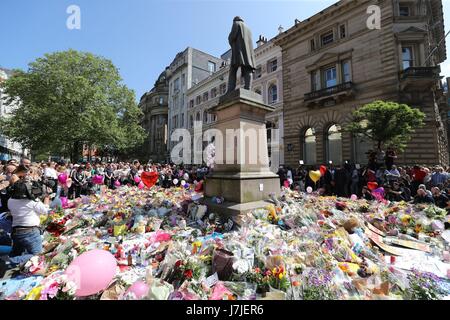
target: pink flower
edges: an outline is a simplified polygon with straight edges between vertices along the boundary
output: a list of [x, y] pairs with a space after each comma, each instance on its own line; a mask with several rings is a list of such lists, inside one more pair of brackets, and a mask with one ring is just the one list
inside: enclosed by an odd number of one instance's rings
[[50, 286], [42, 290], [40, 300], [47, 300], [49, 297], [52, 298], [56, 296], [59, 290], [59, 285], [57, 282], [53, 282]]

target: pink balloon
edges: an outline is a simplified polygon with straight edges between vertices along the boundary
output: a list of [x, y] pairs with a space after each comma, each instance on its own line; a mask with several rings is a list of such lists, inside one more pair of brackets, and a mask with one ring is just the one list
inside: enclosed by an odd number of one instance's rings
[[144, 187], [145, 186], [143, 182], [141, 181], [138, 186], [138, 188], [142, 190]]
[[144, 282], [140, 281], [137, 281], [126, 291], [125, 295], [129, 293], [134, 293], [134, 294], [138, 300], [142, 299], [146, 296], [147, 296], [149, 290], [149, 286]]
[[96, 184], [103, 184], [103, 179], [105, 178], [101, 175], [95, 175], [93, 178], [93, 183]]
[[69, 266], [65, 272], [67, 275], [69, 280], [73, 281], [77, 286], [76, 297], [84, 297], [92, 295], [106, 289], [116, 274], [117, 262], [113, 255], [109, 252], [104, 250], [92, 250], [79, 255]]
[[141, 182], [141, 178], [139, 176], [135, 176], [134, 179], [135, 183], [140, 183]]
[[62, 173], [58, 176], [58, 180], [60, 184], [65, 185], [67, 181], [68, 177], [66, 173]]
[[120, 187], [121, 185], [120, 181], [116, 180], [114, 184], [115, 184], [116, 187]]
[[353, 194], [351, 196], [351, 200], [356, 201], [358, 199], [357, 195]]

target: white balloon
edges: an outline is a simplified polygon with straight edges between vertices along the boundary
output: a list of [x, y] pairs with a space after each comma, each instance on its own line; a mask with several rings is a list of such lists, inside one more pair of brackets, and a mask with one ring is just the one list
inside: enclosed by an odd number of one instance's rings
[[178, 183], [178, 179], [174, 179], [173, 182], [174, 185], [177, 185]]
[[184, 180], [189, 180], [189, 174], [187, 173], [186, 172], [183, 176]]
[[312, 193], [313, 191], [312, 187], [307, 187], [307, 193]]
[[186, 183], [186, 181], [184, 180], [181, 181], [181, 186], [184, 186]]

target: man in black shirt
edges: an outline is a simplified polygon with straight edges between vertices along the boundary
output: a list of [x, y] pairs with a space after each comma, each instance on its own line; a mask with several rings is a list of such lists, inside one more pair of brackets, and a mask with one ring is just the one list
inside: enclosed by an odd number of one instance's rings
[[427, 191], [421, 188], [420, 187], [417, 191], [417, 194], [414, 199], [414, 204], [425, 203], [433, 203], [434, 205], [434, 200], [432, 196], [429, 195]]
[[435, 187], [434, 186], [431, 190], [436, 207], [437, 206], [441, 208], [445, 208], [447, 207], [447, 203], [449, 200], [449, 199], [439, 188]]

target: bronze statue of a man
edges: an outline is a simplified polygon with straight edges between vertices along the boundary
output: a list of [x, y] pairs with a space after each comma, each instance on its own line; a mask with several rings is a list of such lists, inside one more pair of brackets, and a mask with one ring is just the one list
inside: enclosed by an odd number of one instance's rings
[[244, 89], [251, 90], [252, 74], [255, 70], [255, 60], [252, 37], [251, 31], [245, 24], [242, 18], [238, 17], [234, 17], [233, 24], [231, 32], [229, 36], [229, 43], [232, 49], [232, 55], [230, 69], [229, 73], [228, 92], [234, 91], [236, 87], [237, 73], [238, 69], [241, 68], [241, 73], [245, 81]]

